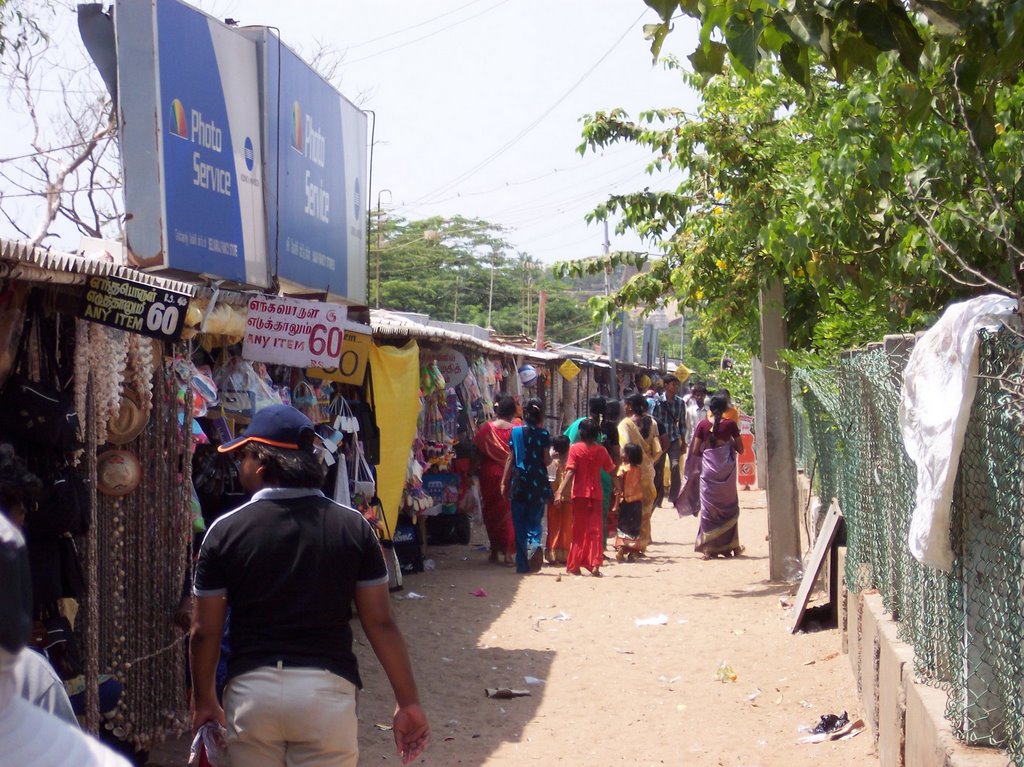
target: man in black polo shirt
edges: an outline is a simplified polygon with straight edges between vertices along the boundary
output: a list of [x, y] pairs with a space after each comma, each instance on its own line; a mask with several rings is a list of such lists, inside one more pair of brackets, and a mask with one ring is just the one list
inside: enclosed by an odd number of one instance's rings
[[[243, 435], [218, 448], [238, 455], [240, 484], [253, 495], [250, 502], [218, 518], [206, 532], [196, 569], [190, 651], [194, 695], [193, 730], [214, 719], [227, 726], [232, 763], [247, 767], [315, 765], [356, 765], [358, 758], [356, 695], [361, 684], [352, 648], [351, 603], [355, 600], [360, 622], [391, 683], [397, 702], [393, 723], [395, 743], [404, 764], [418, 757], [430, 740], [429, 726], [420, 704], [404, 640], [390, 613], [387, 571], [375, 533], [360, 513], [329, 500], [320, 491], [325, 469], [313, 450], [313, 424], [293, 407], [282, 405], [261, 409]], [[227, 606], [231, 607], [231, 650], [223, 710], [216, 699], [215, 674]]]

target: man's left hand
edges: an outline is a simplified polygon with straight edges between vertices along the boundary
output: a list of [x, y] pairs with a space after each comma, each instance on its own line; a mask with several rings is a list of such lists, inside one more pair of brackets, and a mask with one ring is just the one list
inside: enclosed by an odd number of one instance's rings
[[431, 734], [426, 716], [420, 705], [415, 704], [397, 708], [393, 720], [393, 732], [397, 750], [404, 764], [408, 764], [418, 758], [430, 743]]

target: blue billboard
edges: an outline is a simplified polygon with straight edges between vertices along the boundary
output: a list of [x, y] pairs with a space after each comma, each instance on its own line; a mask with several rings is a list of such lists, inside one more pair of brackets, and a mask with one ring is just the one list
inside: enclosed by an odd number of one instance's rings
[[122, 152], [125, 178], [126, 231], [130, 261], [139, 267], [173, 270], [262, 287], [269, 286], [260, 112], [258, 103], [259, 73], [255, 42], [178, 0], [119, 0], [115, 8]]
[[362, 190], [366, 183], [366, 117], [267, 28], [255, 28], [244, 31], [259, 42], [263, 72], [261, 97], [264, 115], [266, 178], [268, 189], [268, 224], [270, 260], [283, 286], [331, 294], [356, 303], [366, 303], [366, 201]]

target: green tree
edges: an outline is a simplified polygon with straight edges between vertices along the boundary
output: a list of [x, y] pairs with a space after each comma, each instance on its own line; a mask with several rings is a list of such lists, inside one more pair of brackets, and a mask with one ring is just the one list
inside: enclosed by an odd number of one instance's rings
[[[840, 0], [782, 3], [760, 0], [737, 3], [721, 0], [645, 0], [663, 19], [646, 29], [656, 56], [677, 12], [700, 22], [700, 42], [689, 62], [704, 79], [722, 73], [727, 62], [742, 76], [754, 78], [764, 66], [779, 67], [805, 89], [807, 99], [816, 98], [815, 69], [824, 63], [836, 82], [851, 85], [851, 103], [836, 161], [842, 165], [870, 165], [855, 155], [873, 141], [895, 165], [869, 180], [895, 214], [910, 217], [904, 253], [914, 253], [952, 280], [1021, 295], [1024, 284], [1024, 216], [1020, 207], [1020, 125], [1022, 110], [1020, 75], [1024, 61], [1024, 3], [1019, 0], [910, 0]], [[868, 123], [857, 127], [850, 118], [855, 110]]]
[[957, 62], [980, 83], [1016, 82], [1024, 62], [1024, 7], [1020, 0], [909, 0], [829, 0], [825, 2], [762, 0], [645, 0], [645, 4], [657, 11], [662, 22], [645, 26], [645, 34], [652, 43], [652, 52], [656, 59], [678, 13], [700, 22], [700, 36], [697, 50], [689, 57], [695, 71], [705, 76], [720, 74], [727, 59], [740, 74], [752, 75], [763, 60], [777, 60], [793, 80], [810, 90], [812, 68], [818, 60], [824, 61], [839, 82], [858, 70], [873, 70], [879, 55], [892, 53], [906, 70], [915, 74], [932, 62]]
[[[478, 219], [437, 217], [415, 221], [390, 216], [382, 219], [378, 231], [376, 221], [372, 221], [370, 261], [370, 300], [372, 304], [396, 310], [423, 313], [436, 320], [465, 322], [491, 328], [502, 334], [533, 334], [536, 328], [539, 290], [547, 291], [546, 336], [554, 342], [567, 342], [586, 335], [593, 322], [575, 287], [555, 279], [549, 270], [528, 255], [516, 252], [507, 240], [501, 227]], [[378, 303], [376, 272], [379, 262], [380, 275]]]
[[[992, 147], [982, 151], [970, 128], [964, 101], [944, 86], [948, 73], [936, 71], [912, 79], [894, 56], [880, 56], [876, 73], [855, 72], [844, 85], [826, 78], [821, 69], [814, 70], [810, 97], [778, 68], [763, 66], [756, 81], [729, 72], [709, 78], [683, 73], [684, 80], [701, 92], [703, 103], [696, 117], [671, 109], [643, 112], [635, 122], [618, 110], [586, 117], [582, 151], [626, 140], [652, 149], [651, 169], [682, 168], [686, 177], [675, 192], [644, 192], [614, 197], [592, 214], [599, 219], [611, 213], [666, 252], [608, 301], [595, 300], [598, 309], [609, 313], [621, 307], [652, 307], [673, 298], [708, 319], [703, 332], [757, 349], [758, 288], [776, 278], [783, 279], [792, 346], [829, 352], [917, 326], [954, 297], [994, 288], [1012, 292], [1021, 259], [1019, 131], [1014, 127], [1024, 109], [1019, 86], [998, 87]], [[598, 273], [611, 262], [648, 266], [645, 255], [615, 254], [610, 260], [560, 266], [561, 274]]]

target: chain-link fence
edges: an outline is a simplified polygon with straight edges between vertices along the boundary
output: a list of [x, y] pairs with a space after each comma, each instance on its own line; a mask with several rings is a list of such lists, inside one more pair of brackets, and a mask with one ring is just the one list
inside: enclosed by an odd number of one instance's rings
[[877, 589], [898, 625], [901, 638], [914, 646], [917, 677], [948, 691], [947, 717], [957, 735], [969, 743], [1007, 749], [1017, 765], [1024, 765], [1024, 430], [1021, 415], [1024, 339], [1011, 331], [981, 333], [979, 381], [954, 489], [951, 536], [956, 561], [949, 574], [923, 566], [910, 554], [906, 539], [915, 502], [916, 470], [903, 448], [897, 416], [904, 369], [913, 347], [913, 337], [888, 337], [883, 344], [844, 354], [836, 367], [793, 371], [798, 460], [827, 509], [829, 499], [837, 496], [847, 524], [847, 582], [851, 590]]

